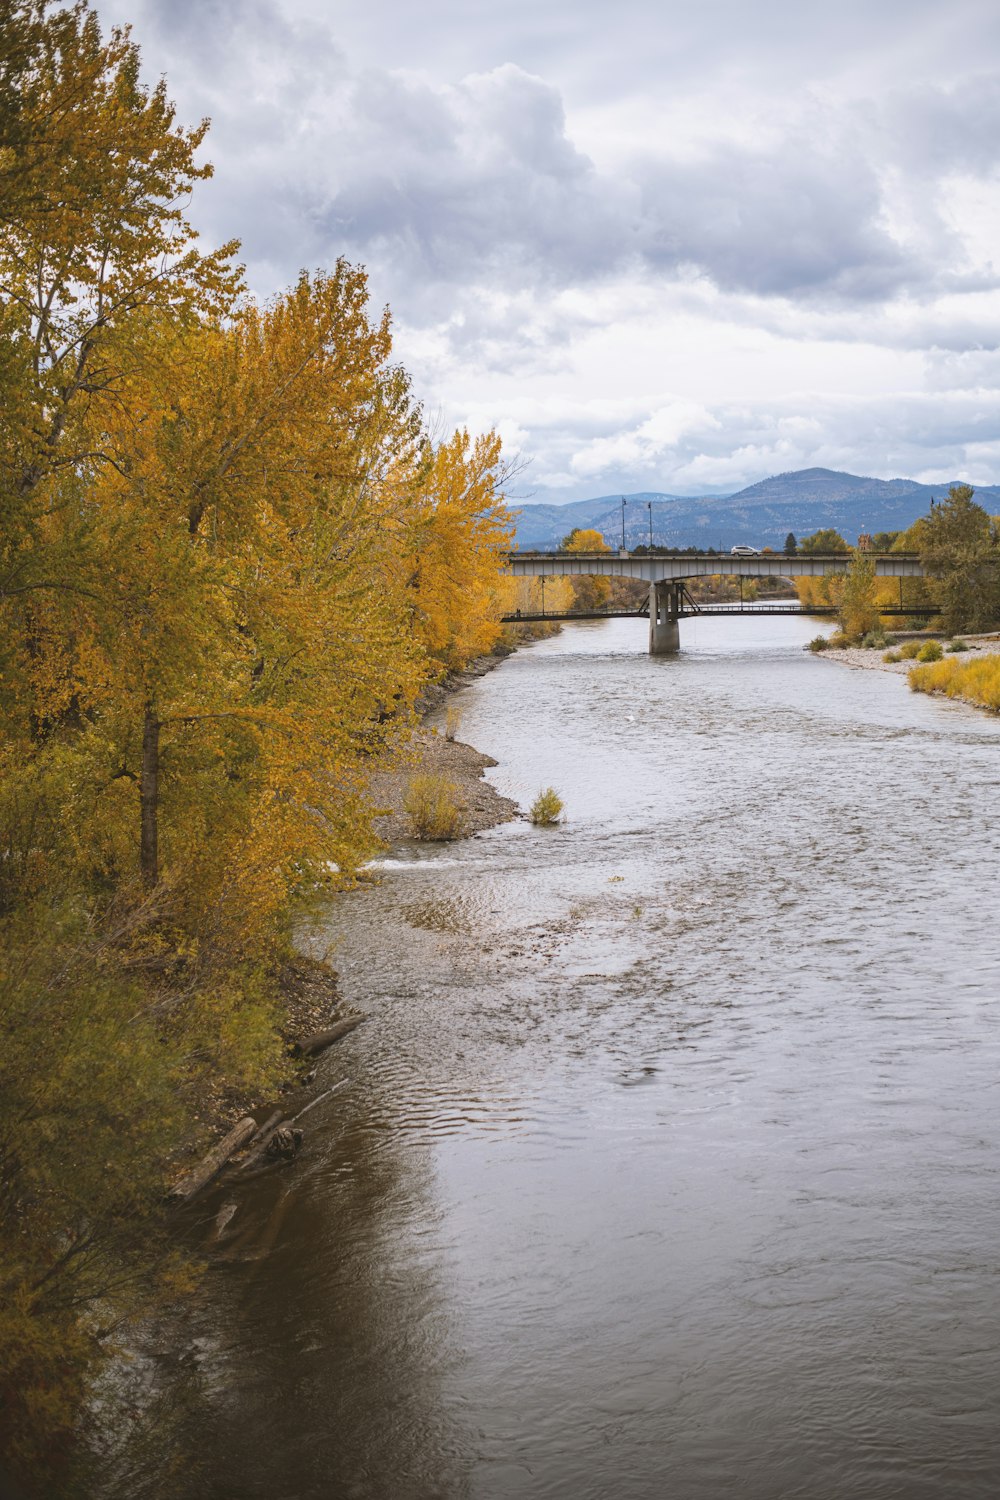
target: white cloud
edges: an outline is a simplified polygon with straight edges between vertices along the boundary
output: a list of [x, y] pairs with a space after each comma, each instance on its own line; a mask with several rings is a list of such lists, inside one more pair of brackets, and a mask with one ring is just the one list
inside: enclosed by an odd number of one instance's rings
[[429, 0], [417, 10], [383, 0], [331, 12], [323, 0], [103, 0], [107, 19], [134, 19], [150, 76], [165, 72], [183, 119], [214, 116], [210, 145], [217, 171], [193, 209], [207, 237], [240, 236], [254, 289], [269, 296], [306, 267], [346, 254], [369, 265], [373, 302], [394, 307], [398, 352], [440, 421], [497, 427], [531, 456], [537, 497], [584, 495], [594, 486], [720, 491], [780, 469], [821, 463], [867, 472], [989, 476], [1000, 404], [1000, 161], [999, 10], [988, 0], [845, 1], [836, 8], [778, 0], [764, 10], [735, 0], [669, 1], [652, 16], [646, 0], [620, 0], [613, 19], [588, 0], [519, 1], [473, 14], [461, 0]]

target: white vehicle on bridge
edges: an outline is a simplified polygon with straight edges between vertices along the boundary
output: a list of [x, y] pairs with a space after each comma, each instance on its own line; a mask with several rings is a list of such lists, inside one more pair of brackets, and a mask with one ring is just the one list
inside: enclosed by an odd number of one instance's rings
[[738, 544], [731, 547], [731, 556], [754, 557], [762, 555], [760, 550], [748, 544]]

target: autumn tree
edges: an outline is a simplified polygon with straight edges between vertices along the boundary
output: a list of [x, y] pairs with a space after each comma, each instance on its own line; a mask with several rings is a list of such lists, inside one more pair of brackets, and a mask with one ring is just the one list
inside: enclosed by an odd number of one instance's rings
[[[504, 613], [525, 615], [562, 614], [570, 611], [574, 602], [573, 580], [564, 576], [553, 575], [543, 579], [538, 577], [506, 577], [501, 580], [501, 594]], [[535, 623], [528, 634], [550, 633], [558, 627]], [[518, 630], [523, 633], [524, 627], [516, 626], [508, 627], [508, 639], [516, 641]]]
[[984, 509], [974, 501], [974, 490], [968, 484], [952, 486], [943, 502], [933, 507], [922, 528], [919, 545], [921, 559], [933, 584], [945, 630], [983, 630], [995, 623], [1000, 614], [1000, 535], [996, 524]]
[[[125, 467], [127, 453], [112, 438], [125, 419], [125, 389], [155, 357], [158, 328], [191, 329], [228, 311], [240, 284], [229, 248], [201, 251], [180, 206], [209, 169], [194, 160], [205, 130], [176, 128], [163, 87], [147, 92], [138, 81], [138, 55], [124, 31], [103, 40], [95, 17], [83, 3], [55, 13], [39, 0], [7, 0], [0, 29], [0, 846], [0, 936], [7, 957], [0, 973], [0, 1207], [7, 1232], [0, 1258], [0, 1434], [6, 1454], [26, 1472], [38, 1473], [77, 1420], [76, 1397], [100, 1341], [81, 1315], [98, 1298], [121, 1300], [150, 1267], [150, 1212], [162, 1187], [163, 1153], [177, 1138], [184, 1064], [194, 1041], [148, 1006], [140, 972], [122, 959], [123, 944], [137, 957], [156, 912], [121, 895], [134, 870], [136, 841], [115, 842], [120, 819], [95, 815], [96, 803], [133, 808], [134, 791], [110, 752], [117, 662], [95, 650], [119, 551], [136, 539], [99, 501], [96, 488]], [[245, 1059], [258, 1040], [248, 1019]]]
[[876, 629], [879, 623], [878, 604], [876, 594], [876, 577], [874, 556], [869, 552], [855, 549], [843, 583], [839, 612], [840, 631], [848, 641], [859, 641], [869, 632]]
[[367, 779], [409, 732], [413, 700], [428, 678], [490, 645], [500, 610], [499, 560], [507, 545], [502, 456], [496, 436], [429, 444], [405, 373], [393, 361], [389, 315], [370, 312], [365, 272], [342, 261], [261, 307], [244, 295], [232, 247], [203, 248], [182, 207], [211, 168], [195, 160], [206, 129], [178, 127], [163, 85], [147, 90], [127, 31], [102, 32], [85, 3], [55, 13], [39, 0], [6, 0], [0, 46], [0, 942], [0, 1208], [9, 1233], [0, 1253], [0, 1438], [23, 1472], [41, 1472], [74, 1430], [89, 1366], [107, 1346], [90, 1311], [100, 1303], [104, 1329], [151, 1295], [160, 1200], [170, 1156], [199, 1140], [198, 1104], [209, 1086], [263, 1087], [285, 1076], [275, 978], [299, 898], [347, 879], [374, 846]]
[[[812, 605], [824, 608], [840, 606], [843, 594], [847, 563], [842, 570], [839, 566], [819, 577], [804, 575], [796, 576], [793, 581], [801, 604], [806, 610]], [[843, 554], [846, 558], [850, 553], [850, 547], [835, 529], [824, 528], [801, 540], [798, 545], [798, 555], [812, 555]]]
[[500, 635], [499, 615], [504, 612], [499, 572], [512, 544], [513, 524], [502, 497], [511, 472], [503, 458], [500, 439], [494, 432], [473, 438], [463, 429], [436, 446], [426, 445], [423, 465], [416, 480], [412, 514], [402, 544], [407, 552], [408, 592], [416, 637], [422, 644], [433, 674], [459, 668], [490, 649]]
[[[598, 574], [584, 574], [572, 578], [574, 601], [573, 607], [582, 612], [599, 610], [606, 607], [612, 592], [610, 577]], [[600, 532], [591, 528], [575, 528], [560, 542], [560, 551], [576, 554], [610, 553], [610, 549]]]

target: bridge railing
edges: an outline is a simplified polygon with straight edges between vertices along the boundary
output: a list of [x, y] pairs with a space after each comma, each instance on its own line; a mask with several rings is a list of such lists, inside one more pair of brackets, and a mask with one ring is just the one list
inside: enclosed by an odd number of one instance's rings
[[[627, 577], [655, 583], [716, 575], [752, 577], [819, 577], [845, 573], [852, 560], [849, 554], [801, 554], [791, 557], [776, 553], [762, 553], [752, 557], [720, 553], [637, 553], [625, 551], [583, 554], [562, 552], [515, 551], [507, 555], [505, 571], [512, 576], [598, 576]], [[878, 577], [923, 577], [925, 569], [918, 555], [909, 553], [867, 553]]]

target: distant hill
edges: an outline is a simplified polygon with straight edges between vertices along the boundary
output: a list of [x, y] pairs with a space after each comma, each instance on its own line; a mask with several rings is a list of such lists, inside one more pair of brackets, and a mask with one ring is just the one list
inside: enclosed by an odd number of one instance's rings
[[[861, 532], [904, 529], [929, 509], [931, 498], [942, 499], [953, 481], [935, 486], [904, 479], [880, 480], [816, 467], [770, 477], [729, 496], [687, 497], [658, 492], [643, 492], [625, 496], [626, 543], [629, 547], [648, 542], [651, 504], [654, 542], [667, 545], [727, 548], [740, 542], [780, 549], [789, 531], [801, 538], [823, 527], [833, 527], [853, 543]], [[591, 527], [601, 532], [609, 546], [620, 547], [622, 534], [621, 495], [607, 495], [564, 505], [526, 504], [516, 508], [516, 541], [522, 549], [552, 550], [574, 527]], [[1000, 486], [976, 487], [977, 499], [992, 513], [1000, 509]]]

